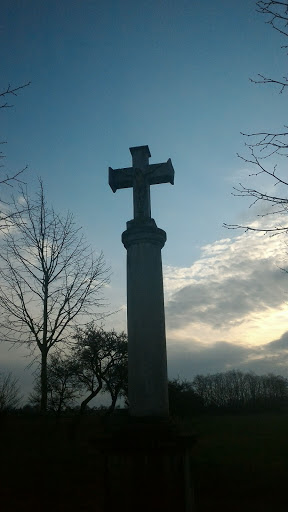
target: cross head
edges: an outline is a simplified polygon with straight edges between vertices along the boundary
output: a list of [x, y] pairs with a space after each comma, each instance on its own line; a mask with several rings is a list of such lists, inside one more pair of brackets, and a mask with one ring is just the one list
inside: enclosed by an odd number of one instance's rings
[[174, 184], [174, 169], [170, 158], [166, 163], [153, 164], [149, 164], [150, 152], [149, 148], [146, 144], [145, 146], [130, 147], [130, 151], [132, 156], [132, 167], [119, 169], [113, 169], [109, 166], [109, 184], [114, 194], [118, 189], [127, 188], [133, 188], [133, 199], [134, 219], [139, 220], [151, 217], [150, 185], [156, 184], [167, 183]]

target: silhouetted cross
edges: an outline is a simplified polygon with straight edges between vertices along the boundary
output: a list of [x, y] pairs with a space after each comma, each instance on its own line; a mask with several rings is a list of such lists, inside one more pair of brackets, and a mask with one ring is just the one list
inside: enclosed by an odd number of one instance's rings
[[174, 184], [174, 171], [171, 159], [164, 163], [156, 164], [149, 164], [150, 151], [148, 145], [130, 148], [132, 159], [132, 167], [114, 170], [109, 166], [109, 184], [114, 193], [118, 189], [133, 187], [133, 197], [134, 219], [152, 218], [151, 217], [150, 185], [154, 184], [169, 183]]

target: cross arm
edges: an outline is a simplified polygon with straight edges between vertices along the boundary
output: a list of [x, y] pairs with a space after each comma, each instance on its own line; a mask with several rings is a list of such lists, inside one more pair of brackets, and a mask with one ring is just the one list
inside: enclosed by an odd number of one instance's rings
[[109, 184], [113, 192], [115, 193], [117, 189], [128, 188], [133, 187], [133, 168], [111, 169], [113, 168], [109, 167]]
[[[148, 179], [148, 183], [151, 185], [154, 184], [169, 183], [174, 184], [174, 169], [170, 158], [168, 161], [163, 163], [157, 164], [150, 164], [144, 172]], [[129, 188], [133, 187], [133, 172], [135, 173], [134, 167], [125, 168], [119, 169], [114, 169], [109, 166], [109, 184], [111, 188], [114, 193], [119, 189], [125, 188]]]
[[149, 182], [151, 185], [153, 184], [170, 183], [174, 186], [174, 176], [175, 172], [170, 157], [167, 162], [162, 163], [158, 164], [150, 164], [149, 167]]

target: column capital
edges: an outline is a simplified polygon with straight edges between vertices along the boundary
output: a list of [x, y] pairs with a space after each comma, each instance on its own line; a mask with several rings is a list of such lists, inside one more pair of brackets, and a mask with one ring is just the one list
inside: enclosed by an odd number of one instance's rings
[[127, 222], [127, 229], [122, 234], [122, 243], [127, 250], [131, 245], [143, 243], [148, 243], [158, 245], [162, 249], [167, 239], [167, 236], [165, 231], [157, 227], [155, 220], [150, 218], [148, 222], [139, 222], [132, 220]]

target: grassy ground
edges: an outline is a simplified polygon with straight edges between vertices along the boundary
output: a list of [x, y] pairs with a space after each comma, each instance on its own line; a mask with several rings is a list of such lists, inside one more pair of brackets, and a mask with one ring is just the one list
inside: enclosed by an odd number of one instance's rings
[[[69, 510], [103, 512], [104, 508], [106, 479], [102, 458], [96, 454], [91, 441], [102, 428], [97, 418], [88, 417], [76, 426], [68, 418], [58, 422], [52, 418], [45, 422], [38, 418], [10, 417], [0, 423], [0, 509], [5, 512], [19, 510], [65, 512]], [[196, 432], [198, 440], [192, 458], [192, 468], [195, 492], [196, 512], [206, 512], [219, 510], [223, 512], [252, 511], [271, 511], [283, 512], [287, 510], [288, 445], [288, 414], [276, 414], [232, 415], [201, 415], [193, 419], [188, 426]]]
[[195, 495], [198, 512], [208, 512], [213, 510], [234, 511], [287, 511], [287, 506], [288, 448], [288, 414], [268, 414], [205, 416], [198, 417], [194, 423], [195, 429], [198, 434], [198, 442], [194, 449], [193, 465], [195, 488]]
[[7, 418], [0, 432], [1, 442], [0, 486], [1, 490], [0, 501], [0, 510], [4, 512], [21, 510], [61, 512], [72, 511], [103, 511], [104, 485], [103, 472], [101, 468], [101, 461], [95, 457], [89, 446], [89, 440], [95, 433], [98, 427], [95, 421], [85, 421], [76, 431], [76, 436], [71, 427], [71, 422], [66, 420], [59, 422], [52, 420], [44, 422], [40, 419], [34, 418]]

